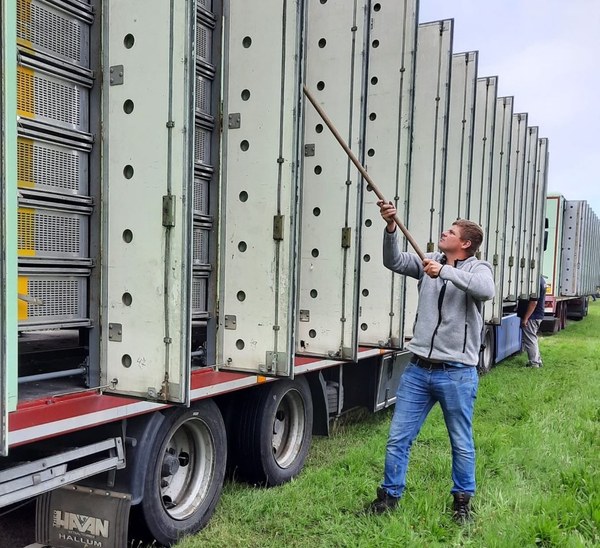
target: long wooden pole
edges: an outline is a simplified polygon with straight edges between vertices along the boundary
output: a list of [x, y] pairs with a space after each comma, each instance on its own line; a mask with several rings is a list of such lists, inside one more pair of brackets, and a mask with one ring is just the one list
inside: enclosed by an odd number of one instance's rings
[[[307, 87], [304, 84], [303, 91], [306, 96], [348, 156], [376, 195], [381, 201], [386, 202], [384, 197], [366, 170], [353, 153], [324, 111]], [[396, 214], [394, 217], [395, 222], [420, 258], [424, 259], [425, 255], [413, 237]]]

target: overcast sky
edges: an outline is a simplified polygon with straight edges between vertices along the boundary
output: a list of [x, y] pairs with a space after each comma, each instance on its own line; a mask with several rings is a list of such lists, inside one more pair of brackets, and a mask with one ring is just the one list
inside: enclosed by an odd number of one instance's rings
[[548, 192], [560, 192], [568, 199], [575, 200], [586, 199], [600, 218], [600, 138], [600, 0], [420, 0], [420, 22], [454, 18], [454, 52], [479, 50], [479, 76], [499, 76], [499, 96], [514, 96], [515, 112], [527, 112], [529, 126], [540, 126], [539, 137], [548, 137], [550, 150]]

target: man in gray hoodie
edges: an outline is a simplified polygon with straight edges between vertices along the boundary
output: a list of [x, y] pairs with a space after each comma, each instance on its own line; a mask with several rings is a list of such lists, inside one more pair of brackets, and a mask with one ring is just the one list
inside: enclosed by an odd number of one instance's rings
[[452, 449], [453, 518], [463, 524], [470, 516], [470, 500], [475, 492], [475, 453], [472, 429], [472, 417], [478, 385], [477, 366], [479, 359], [483, 321], [481, 312], [483, 302], [494, 297], [495, 290], [491, 264], [477, 259], [475, 255], [483, 239], [483, 232], [477, 223], [465, 220], [458, 220], [442, 233], [438, 245], [440, 252], [428, 253], [423, 261], [417, 255], [400, 251], [400, 243], [394, 220], [396, 209], [392, 204], [379, 202], [381, 214], [386, 223], [383, 245], [383, 261], [385, 266], [394, 272], [418, 279], [419, 298], [413, 336], [406, 348], [413, 352], [412, 359], [402, 375], [396, 398], [395, 409], [391, 424], [387, 447], [383, 482], [377, 491], [377, 498], [367, 507], [367, 511], [378, 514], [396, 507], [404, 489], [410, 449], [426, 417], [436, 402], [440, 403], [449, 435]]

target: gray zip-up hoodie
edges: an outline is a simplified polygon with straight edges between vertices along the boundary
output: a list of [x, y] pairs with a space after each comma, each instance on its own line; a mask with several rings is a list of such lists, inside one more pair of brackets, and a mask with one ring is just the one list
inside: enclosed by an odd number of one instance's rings
[[[406, 348], [421, 357], [437, 361], [458, 362], [470, 366], [478, 365], [483, 321], [481, 313], [483, 302], [492, 298], [496, 294], [491, 265], [487, 262], [470, 257], [453, 265], [444, 265], [437, 278], [431, 278], [424, 273], [422, 262], [418, 255], [399, 251], [398, 230], [390, 234], [384, 230], [383, 251], [383, 264], [394, 272], [418, 279], [419, 298], [413, 337]], [[442, 263], [443, 253], [426, 253], [426, 257]]]

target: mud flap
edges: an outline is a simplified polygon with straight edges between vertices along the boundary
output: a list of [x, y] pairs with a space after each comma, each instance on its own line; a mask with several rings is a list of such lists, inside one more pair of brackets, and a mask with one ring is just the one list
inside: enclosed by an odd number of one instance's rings
[[36, 508], [36, 542], [58, 548], [72, 548], [84, 546], [91, 546], [99, 548], [108, 548], [127, 545], [129, 513], [132, 499], [129, 494], [120, 493], [74, 485], [70, 485], [38, 496]]

